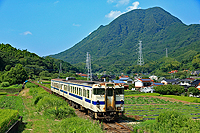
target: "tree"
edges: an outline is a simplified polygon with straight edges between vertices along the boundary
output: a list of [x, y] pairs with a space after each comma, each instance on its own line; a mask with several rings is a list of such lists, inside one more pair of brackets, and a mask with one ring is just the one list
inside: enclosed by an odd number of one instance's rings
[[194, 96], [195, 96], [200, 94], [200, 92], [197, 88], [193, 87], [191, 87], [187, 90]]
[[182, 86], [174, 85], [166, 85], [162, 86], [158, 86], [154, 88], [157, 93], [165, 95], [179, 95], [184, 92], [184, 88]]
[[9, 82], [11, 84], [20, 84], [24, 82], [27, 78], [28, 76], [26, 71], [21, 64], [17, 64], [16, 66], [11, 68], [10, 71], [5, 72], [2, 77], [2, 81], [5, 82]]

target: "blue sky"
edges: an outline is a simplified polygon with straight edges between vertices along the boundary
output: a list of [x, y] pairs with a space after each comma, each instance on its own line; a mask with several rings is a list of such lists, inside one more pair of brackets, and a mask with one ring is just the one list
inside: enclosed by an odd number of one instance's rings
[[146, 9], [152, 7], [158, 6], [162, 8], [180, 19], [184, 23], [188, 25], [193, 24], [200, 24], [200, 0], [137, 0], [139, 1], [131, 0], [0, 0], [0, 43], [7, 43], [11, 44], [15, 48], [23, 50], [27, 49], [29, 51], [37, 54], [40, 56], [44, 56], [52, 54], [56, 54], [65, 50], [73, 46], [89, 35], [89, 34], [95, 30], [101, 25], [105, 25], [109, 24], [112, 20], [121, 14], [125, 13], [131, 10], [138, 9]]

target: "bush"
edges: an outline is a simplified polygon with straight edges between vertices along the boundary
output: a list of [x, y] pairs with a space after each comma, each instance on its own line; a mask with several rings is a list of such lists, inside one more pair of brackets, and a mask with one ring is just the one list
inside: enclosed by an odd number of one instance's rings
[[68, 118], [61, 121], [54, 125], [55, 129], [54, 127], [53, 132], [62, 133], [84, 133], [82, 132], [89, 133], [101, 133], [103, 132], [101, 128], [98, 124], [99, 123], [93, 123], [89, 120], [87, 120], [75, 117], [70, 117], [72, 118]]
[[26, 84], [27, 89], [28, 88], [34, 88], [39, 86], [40, 85], [36, 85], [32, 83], [28, 82]]
[[1, 113], [0, 118], [0, 132], [2, 133], [9, 129], [9, 128], [15, 121], [16, 123], [16, 119], [17, 120], [19, 116], [18, 115], [18, 111], [16, 110], [4, 109], [0, 109], [0, 115]]
[[9, 82], [2, 82], [1, 85], [1, 87], [6, 87], [10, 86]]

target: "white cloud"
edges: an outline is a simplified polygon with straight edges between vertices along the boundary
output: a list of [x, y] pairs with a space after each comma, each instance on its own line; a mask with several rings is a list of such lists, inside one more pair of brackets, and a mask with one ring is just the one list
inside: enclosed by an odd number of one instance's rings
[[133, 1], [132, 6], [127, 7], [126, 10], [129, 11], [136, 9], [141, 9], [137, 7], [140, 5], [139, 4], [139, 2], [137, 1], [135, 2], [134, 3]]
[[54, 4], [56, 4], [60, 2], [61, 1], [55, 1]]
[[129, 4], [129, 0], [119, 0], [117, 3], [116, 7], [117, 5], [117, 7], [121, 5], [125, 5]]
[[78, 27], [82, 25], [78, 24], [73, 24], [73, 26], [74, 26]]
[[126, 5], [130, 3], [128, 2], [131, 0], [107, 0], [107, 3], [116, 3], [115, 7], [116, 6], [117, 7], [122, 5]]
[[107, 0], [108, 3], [112, 3], [116, 1], [114, 0]]
[[33, 34], [29, 31], [27, 31], [21, 34], [22, 35], [28, 35], [28, 34], [32, 35]]
[[114, 17], [114, 19], [121, 15], [123, 13], [120, 11], [114, 11], [112, 10], [109, 14], [105, 15], [105, 17], [113, 19]]
[[[133, 1], [132, 6], [127, 7], [125, 12], [117, 11], [113, 11], [113, 10], [108, 14], [104, 16], [111, 19], [114, 19], [123, 14], [127, 12], [135, 9], [141, 9], [139, 8], [141, 7], [138, 8], [139, 4], [139, 2], [137, 1], [135, 2], [134, 3]], [[125, 2], [126, 0], [120, 0]], [[129, 3], [129, 0], [127, 0], [128, 1]], [[108, 0], [110, 1], [112, 0]]]

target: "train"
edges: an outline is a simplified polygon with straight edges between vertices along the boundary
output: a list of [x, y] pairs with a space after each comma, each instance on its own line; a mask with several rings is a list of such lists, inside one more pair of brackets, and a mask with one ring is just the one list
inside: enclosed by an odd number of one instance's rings
[[55, 94], [61, 96], [66, 99], [67, 102], [73, 107], [85, 112], [91, 117], [95, 119], [109, 120], [115, 120], [123, 116], [124, 112], [124, 85], [120, 83], [106, 82], [93, 81], [75, 80], [77, 79], [70, 77], [65, 78], [67, 79], [52, 79], [51, 82], [51, 91]]

